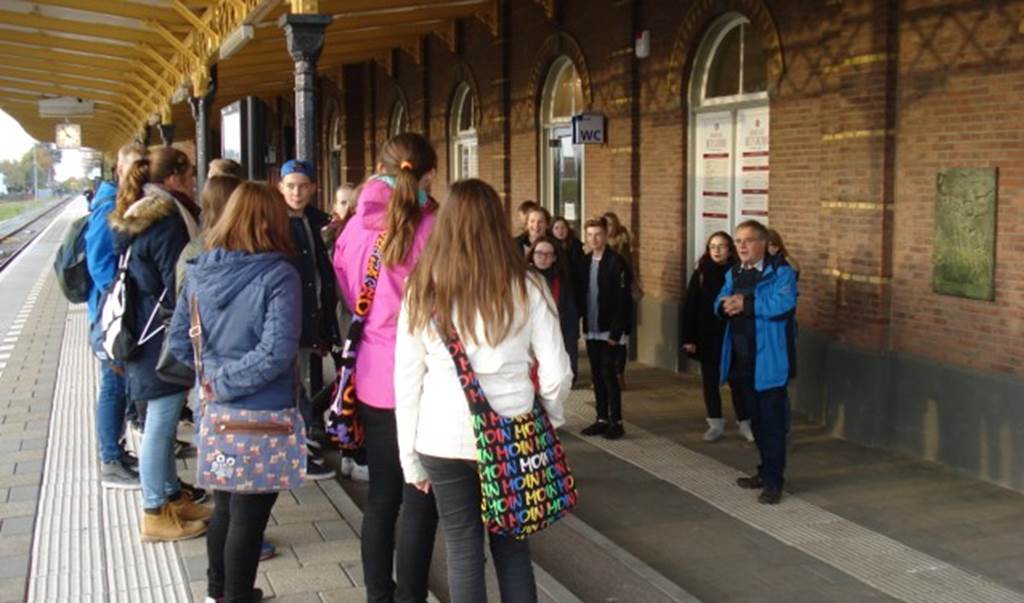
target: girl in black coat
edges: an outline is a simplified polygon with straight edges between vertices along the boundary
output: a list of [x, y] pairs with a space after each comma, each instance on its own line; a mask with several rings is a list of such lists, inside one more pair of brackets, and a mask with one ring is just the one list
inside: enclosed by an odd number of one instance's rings
[[570, 358], [574, 380], [577, 374], [578, 359], [579, 315], [572, 274], [568, 261], [557, 240], [550, 236], [544, 236], [533, 242], [528, 254], [528, 262], [545, 277], [557, 306], [560, 324], [566, 350]]
[[[724, 283], [726, 274], [734, 265], [736, 254], [734, 242], [728, 233], [720, 231], [709, 236], [705, 251], [692, 275], [688, 285], [683, 315], [683, 350], [692, 357], [700, 361], [706, 410], [709, 428], [703, 437], [705, 441], [712, 442], [722, 438], [725, 423], [722, 413], [720, 382], [720, 362], [726, 323], [714, 314], [714, 302]], [[734, 395], [733, 403], [741, 435], [749, 441], [753, 441], [748, 412]]]

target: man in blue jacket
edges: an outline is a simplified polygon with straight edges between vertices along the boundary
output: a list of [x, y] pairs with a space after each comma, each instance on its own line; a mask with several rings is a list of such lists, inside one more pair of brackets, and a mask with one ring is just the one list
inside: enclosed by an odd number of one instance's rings
[[721, 376], [723, 383], [728, 379], [734, 396], [738, 396], [751, 415], [751, 426], [761, 461], [756, 474], [738, 479], [737, 484], [744, 489], [762, 489], [758, 499], [761, 504], [776, 504], [780, 501], [784, 480], [786, 435], [788, 431], [789, 405], [787, 386], [795, 360], [791, 356], [795, 347], [790, 339], [794, 334], [787, 324], [795, 311], [797, 300], [796, 272], [782, 259], [766, 257], [768, 231], [760, 222], [749, 220], [737, 226], [735, 241], [740, 263], [726, 274], [725, 283], [715, 302], [716, 313], [728, 321], [724, 337], [721, 361]]
[[[134, 464], [121, 445], [127, 404], [126, 387], [122, 368], [111, 363], [103, 362], [100, 368], [100, 385], [96, 413], [97, 432], [101, 459], [101, 485], [110, 488], [135, 489], [140, 487]], [[98, 320], [99, 304], [102, 296], [117, 272], [117, 257], [114, 250], [112, 233], [107, 218], [116, 206], [117, 187], [113, 182], [105, 181], [100, 184], [92, 201], [90, 214], [85, 233], [87, 264], [93, 284], [87, 303], [87, 312], [90, 324]], [[120, 149], [115, 170], [120, 180], [133, 162], [143, 158], [147, 151], [140, 144], [127, 144]]]

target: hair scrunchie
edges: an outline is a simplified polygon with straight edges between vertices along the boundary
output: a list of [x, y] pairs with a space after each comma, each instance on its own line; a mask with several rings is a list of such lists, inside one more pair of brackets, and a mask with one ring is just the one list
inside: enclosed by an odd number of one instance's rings
[[413, 166], [411, 162], [407, 160], [403, 160], [400, 165], [400, 169], [403, 170], [412, 171], [413, 167]]

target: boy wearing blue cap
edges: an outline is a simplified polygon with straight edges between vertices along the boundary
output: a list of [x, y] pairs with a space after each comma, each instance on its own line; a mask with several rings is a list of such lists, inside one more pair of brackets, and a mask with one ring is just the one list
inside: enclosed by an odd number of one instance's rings
[[[297, 253], [293, 262], [302, 280], [302, 330], [299, 355], [303, 381], [310, 399], [323, 388], [323, 373], [322, 356], [340, 341], [340, 334], [335, 311], [338, 301], [335, 277], [328, 252], [320, 235], [321, 229], [329, 223], [330, 216], [309, 204], [316, 192], [316, 169], [309, 162], [293, 159], [281, 165], [278, 187], [288, 207], [292, 237]], [[310, 459], [306, 475], [311, 479], [326, 479], [334, 477], [335, 472]], [[311, 433], [323, 433], [323, 409], [314, 409], [311, 417], [307, 417]], [[311, 445], [319, 445], [315, 437], [307, 440]]]

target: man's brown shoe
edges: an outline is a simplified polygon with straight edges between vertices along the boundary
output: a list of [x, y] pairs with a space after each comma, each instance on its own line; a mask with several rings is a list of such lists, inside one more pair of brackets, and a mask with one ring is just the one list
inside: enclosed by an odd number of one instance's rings
[[761, 489], [764, 487], [764, 483], [759, 475], [752, 475], [754, 476], [741, 477], [736, 480], [738, 486], [745, 489]]
[[210, 507], [194, 503], [183, 491], [182, 494], [178, 499], [168, 502], [168, 505], [176, 516], [184, 521], [208, 521], [214, 512]]

